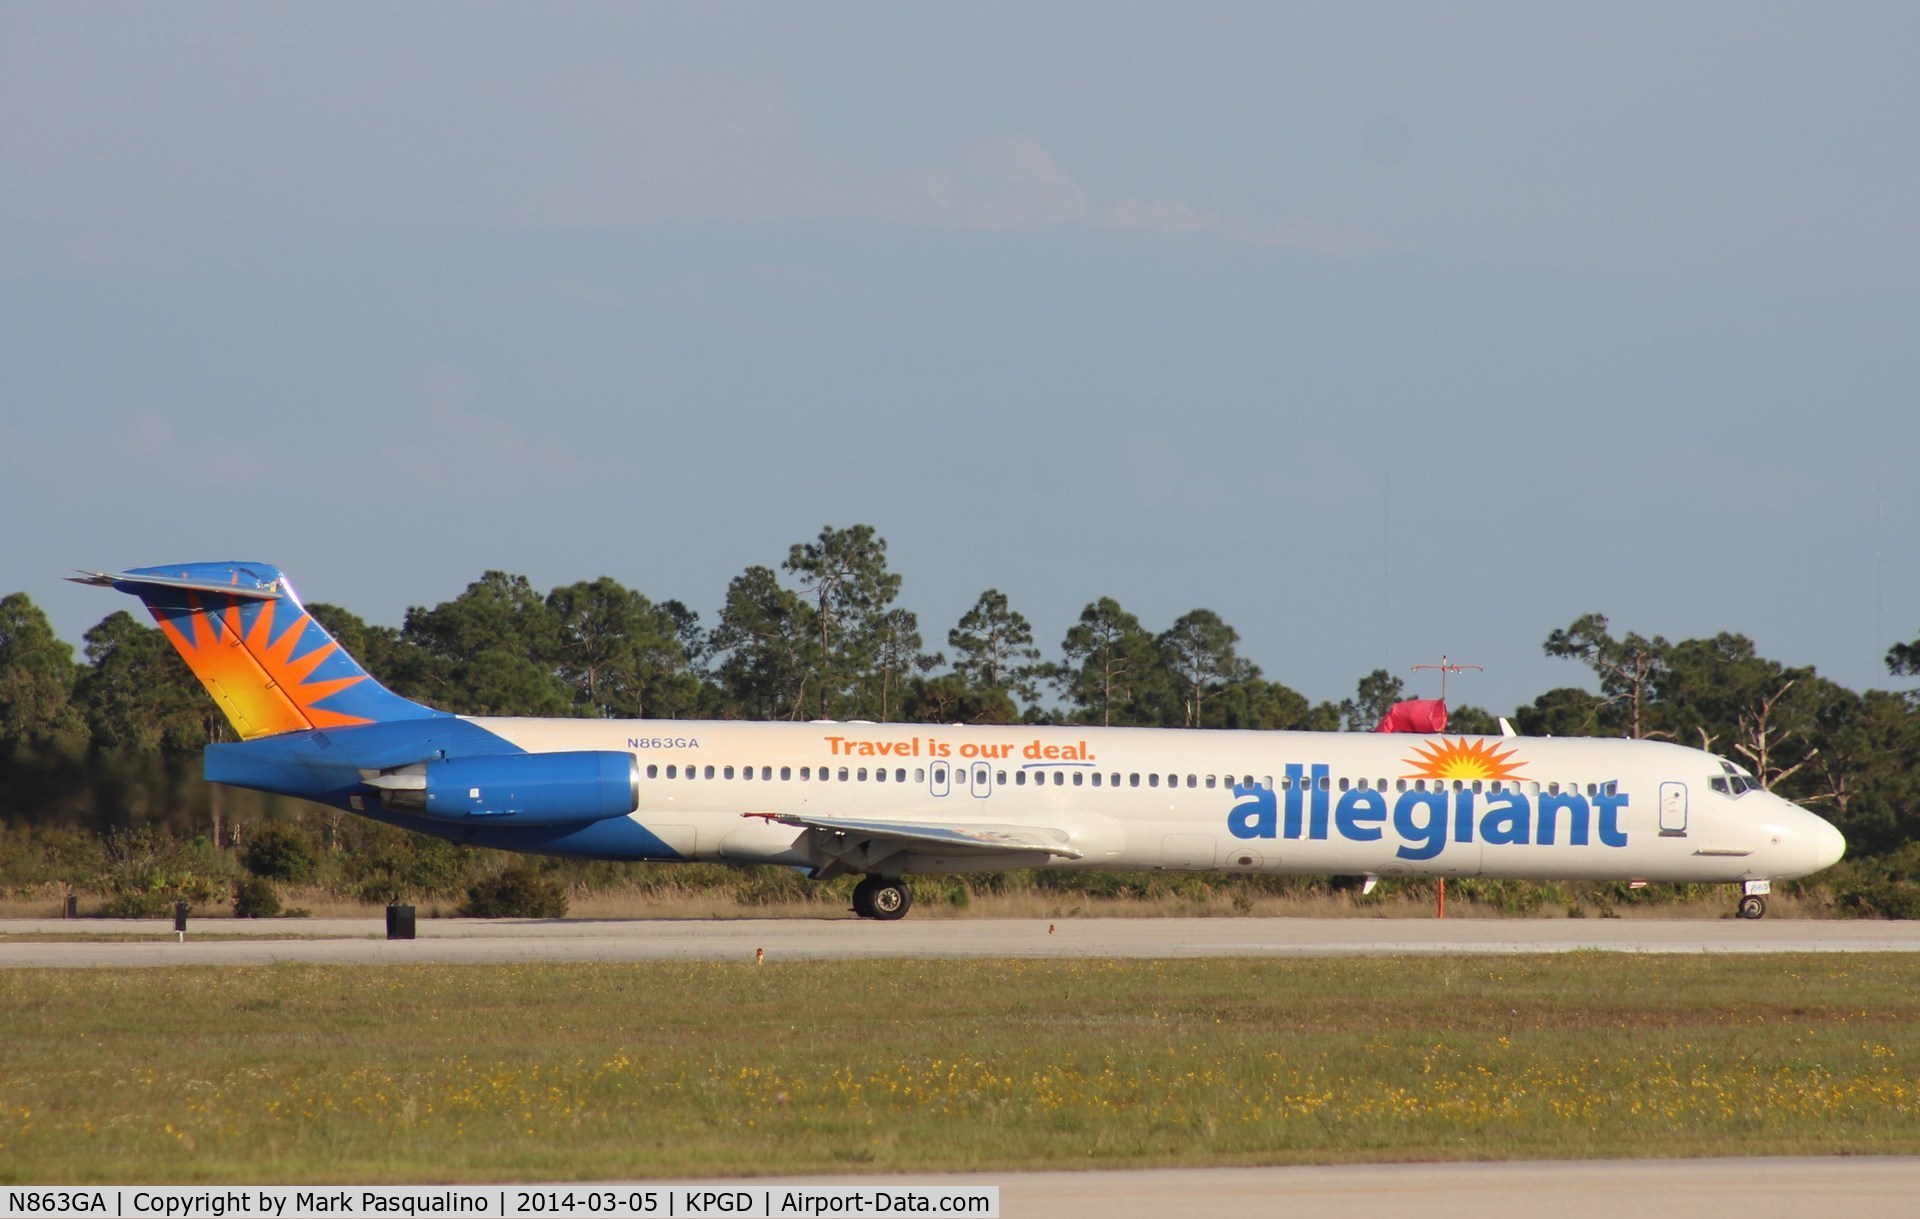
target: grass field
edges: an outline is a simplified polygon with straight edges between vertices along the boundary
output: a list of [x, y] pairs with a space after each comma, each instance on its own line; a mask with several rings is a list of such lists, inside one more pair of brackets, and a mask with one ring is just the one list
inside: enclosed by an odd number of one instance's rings
[[443, 1181], [1451, 1159], [1920, 1152], [1920, 962], [1908, 956], [1643, 957], [1585, 953], [1557, 957], [1099, 962], [1029, 961], [213, 968], [13, 971], [0, 977], [0, 1179], [9, 1183]]

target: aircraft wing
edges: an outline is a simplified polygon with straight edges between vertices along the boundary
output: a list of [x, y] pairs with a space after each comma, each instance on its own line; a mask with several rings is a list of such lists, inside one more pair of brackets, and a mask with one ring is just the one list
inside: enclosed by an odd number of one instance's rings
[[1080, 859], [1084, 853], [1065, 842], [1065, 833], [1027, 826], [961, 823], [930, 823], [770, 813], [751, 813], [743, 815], [786, 825], [810, 829], [850, 840], [884, 845], [908, 851], [938, 848], [941, 853], [1030, 854]]

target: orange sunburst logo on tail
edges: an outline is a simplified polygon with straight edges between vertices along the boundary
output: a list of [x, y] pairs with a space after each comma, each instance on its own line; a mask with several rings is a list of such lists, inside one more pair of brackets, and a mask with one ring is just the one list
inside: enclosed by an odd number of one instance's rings
[[1411, 768], [1406, 776], [1447, 780], [1498, 780], [1518, 778], [1521, 763], [1509, 763], [1514, 751], [1501, 749], [1492, 741], [1457, 738], [1453, 741], [1425, 742], [1413, 747], [1417, 757], [1403, 760]]
[[252, 602], [244, 611], [238, 598], [228, 598], [219, 612], [202, 606], [199, 596], [189, 595], [187, 613], [179, 614], [151, 606], [156, 621], [209, 693], [216, 699], [241, 739], [310, 728], [345, 727], [371, 721], [318, 706], [323, 700], [367, 678], [362, 674], [313, 681], [313, 674], [337, 649], [337, 644], [316, 629], [322, 641], [300, 655], [295, 654], [312, 627], [312, 620], [303, 612], [275, 636], [274, 620], [277, 601]]

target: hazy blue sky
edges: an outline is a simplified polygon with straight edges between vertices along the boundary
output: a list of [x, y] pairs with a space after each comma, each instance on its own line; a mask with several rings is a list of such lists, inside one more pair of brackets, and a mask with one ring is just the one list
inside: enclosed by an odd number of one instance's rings
[[1342, 698], [1365, 670], [1451, 656], [1488, 666], [1452, 693], [1500, 710], [1584, 672], [1540, 655], [1546, 633], [1593, 609], [1646, 634], [1749, 633], [1765, 654], [1857, 687], [1888, 684], [1880, 656], [1920, 628], [1920, 5], [1738, 4], [925, 5], [0, 5], [0, 592], [27, 589], [71, 642], [119, 602], [58, 580], [65, 570], [242, 557], [282, 565], [304, 593], [390, 624], [499, 567], [544, 587], [603, 574], [714, 615], [730, 577], [835, 523], [877, 526], [930, 642], [997, 584], [1051, 648], [1087, 601], [1110, 594], [1156, 630], [1195, 605], [1219, 610], [1266, 673], [1316, 698]]

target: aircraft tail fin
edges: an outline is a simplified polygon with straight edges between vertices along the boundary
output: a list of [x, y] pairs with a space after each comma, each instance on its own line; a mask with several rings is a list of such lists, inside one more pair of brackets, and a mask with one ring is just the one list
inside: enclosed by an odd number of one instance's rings
[[221, 708], [242, 741], [285, 732], [435, 716], [441, 713], [390, 692], [369, 674], [309, 615], [281, 571], [266, 564], [223, 562], [132, 569], [117, 573], [88, 573], [70, 578], [79, 583], [112, 588], [139, 597], [170, 641]]

